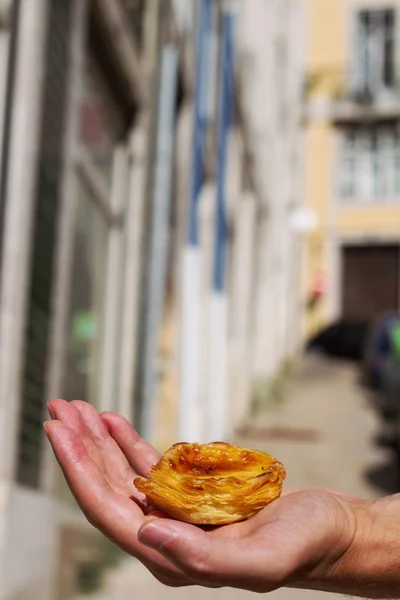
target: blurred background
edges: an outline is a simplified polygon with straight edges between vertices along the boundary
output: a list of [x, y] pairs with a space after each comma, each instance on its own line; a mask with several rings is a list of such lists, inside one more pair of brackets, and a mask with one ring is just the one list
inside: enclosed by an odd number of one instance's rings
[[[64, 483], [42, 432], [47, 400], [54, 397], [86, 400], [99, 409], [120, 412], [162, 452], [177, 440], [206, 442], [222, 439], [269, 451], [287, 466], [287, 486], [339, 488], [367, 498], [398, 491], [400, 432], [400, 0], [0, 0], [0, 600], [126, 600], [130, 598], [248, 598], [246, 592], [163, 589], [132, 559], [125, 558], [86, 523]], [[318, 596], [309, 592], [285, 590], [272, 594], [283, 599]]]

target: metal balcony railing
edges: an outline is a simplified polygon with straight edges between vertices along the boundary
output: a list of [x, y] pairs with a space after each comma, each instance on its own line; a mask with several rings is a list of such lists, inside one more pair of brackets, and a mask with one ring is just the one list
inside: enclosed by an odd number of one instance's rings
[[314, 97], [323, 96], [331, 102], [332, 118], [351, 118], [380, 117], [385, 118], [400, 117], [400, 79], [389, 85], [371, 80], [363, 80], [357, 72], [353, 74], [348, 71], [327, 67], [327, 68], [311, 71], [306, 75], [304, 83], [304, 94], [306, 102], [311, 102]]
[[388, 85], [378, 80], [374, 82], [372, 77], [367, 79], [362, 77], [359, 73], [353, 73], [346, 70], [342, 70], [335, 68], [326, 67], [308, 72], [305, 78], [304, 86], [306, 97], [322, 91], [330, 91], [330, 95], [335, 99], [340, 100], [351, 100], [354, 102], [362, 104], [369, 104], [377, 101], [384, 95], [389, 95], [400, 98], [400, 79]]

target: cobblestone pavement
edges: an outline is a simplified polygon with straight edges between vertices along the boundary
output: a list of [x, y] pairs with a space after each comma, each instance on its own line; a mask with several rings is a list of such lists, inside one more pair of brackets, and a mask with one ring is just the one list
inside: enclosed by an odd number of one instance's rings
[[[288, 487], [336, 488], [367, 498], [382, 494], [385, 478], [389, 465], [388, 450], [377, 447], [374, 440], [378, 432], [376, 418], [357, 382], [357, 374], [354, 367], [345, 363], [330, 362], [318, 357], [308, 357], [298, 370], [289, 387], [288, 397], [279, 405], [264, 411], [246, 432], [239, 437], [238, 443], [268, 451], [282, 461], [288, 472], [286, 483]], [[144, 568], [133, 560], [128, 560], [107, 578], [104, 590], [90, 600], [146, 600], [184, 600], [247, 600], [255, 595], [245, 592], [228, 589], [213, 591], [201, 588], [177, 589], [166, 588], [154, 581]], [[334, 598], [332, 594], [284, 589], [272, 593], [267, 597], [273, 600], [313, 600]]]

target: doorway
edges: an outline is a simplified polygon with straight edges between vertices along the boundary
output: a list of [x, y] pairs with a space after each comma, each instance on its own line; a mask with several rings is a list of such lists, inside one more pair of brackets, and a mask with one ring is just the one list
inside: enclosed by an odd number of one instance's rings
[[399, 296], [400, 284], [399, 280], [400, 258], [400, 245], [374, 245], [372, 246], [345, 246], [342, 250], [343, 275], [342, 280], [342, 315], [343, 319], [371, 322], [385, 312], [399, 309]]

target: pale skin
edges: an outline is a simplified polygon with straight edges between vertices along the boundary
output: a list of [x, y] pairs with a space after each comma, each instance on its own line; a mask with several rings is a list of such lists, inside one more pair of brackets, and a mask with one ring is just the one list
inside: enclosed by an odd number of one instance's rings
[[336, 491], [300, 490], [290, 491], [248, 521], [207, 531], [195, 526], [174, 521], [152, 510], [132, 483], [136, 473], [144, 477], [160, 457], [155, 449], [144, 441], [124, 418], [112, 413], [98, 414], [92, 406], [81, 401], [67, 402], [55, 400], [48, 405], [52, 420], [44, 424], [46, 433], [72, 492], [90, 523], [126, 552], [140, 560], [158, 580], [166, 585], [176, 587], [194, 585], [219, 588], [226, 586], [260, 592], [268, 592], [283, 586], [329, 591], [368, 598], [400, 598], [400, 495], [373, 501], [364, 501]]

